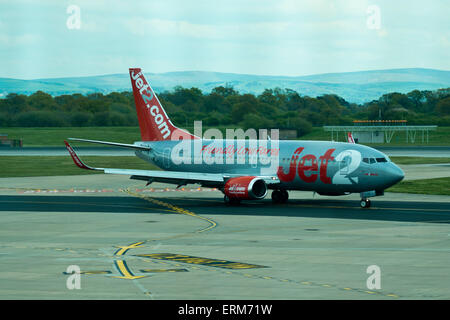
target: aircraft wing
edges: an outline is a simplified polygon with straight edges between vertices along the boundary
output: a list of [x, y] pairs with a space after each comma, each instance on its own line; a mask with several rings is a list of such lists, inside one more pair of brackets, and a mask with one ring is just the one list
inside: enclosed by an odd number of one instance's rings
[[74, 138], [67, 138], [70, 140], [84, 142], [95, 143], [99, 144], [108, 145], [119, 147], [135, 149], [140, 150], [145, 150], [147, 151], [151, 149], [151, 148], [143, 146], [127, 144], [111, 142], [101, 141], [97, 140], [93, 140]]
[[[69, 152], [75, 164], [82, 169], [102, 171], [106, 174], [116, 174], [129, 175], [131, 179], [147, 181], [148, 183], [155, 182], [162, 182], [178, 184], [179, 186], [187, 184], [200, 184], [212, 187], [222, 187], [228, 179], [233, 177], [242, 176], [242, 175], [231, 174], [209, 173], [193, 172], [171, 171], [145, 170], [110, 168], [100, 168], [88, 166], [81, 160], [67, 141], [64, 141]], [[262, 179], [268, 184], [272, 184], [281, 183], [276, 175], [272, 176], [257, 176]]]

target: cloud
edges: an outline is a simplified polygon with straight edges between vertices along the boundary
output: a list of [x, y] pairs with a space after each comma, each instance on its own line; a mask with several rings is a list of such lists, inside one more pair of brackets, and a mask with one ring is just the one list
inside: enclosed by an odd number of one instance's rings
[[125, 27], [133, 34], [141, 36], [160, 36], [165, 37], [169, 36], [178, 37], [194, 38], [206, 40], [233, 40], [233, 41], [245, 39], [264, 39], [266, 42], [270, 36], [281, 36], [284, 34], [288, 34], [290, 29], [294, 29], [296, 27], [288, 22], [275, 22], [253, 23], [231, 24], [222, 24], [218, 25], [208, 24], [199, 24], [182, 21], [155, 19], [134, 18], [129, 19], [124, 22]]
[[2, 33], [1, 35], [0, 33], [0, 43], [4, 46], [12, 47], [15, 46], [26, 46], [38, 43], [40, 40], [40, 35], [32, 34], [14, 35], [10, 35]]
[[283, 14], [298, 14], [309, 15], [313, 14], [317, 17], [325, 17], [329, 18], [334, 17], [340, 19], [346, 16], [364, 15], [369, 4], [368, 0], [332, 0], [334, 1], [326, 0], [284, 0], [276, 2], [273, 9], [277, 12]]
[[[58, 72], [62, 75], [105, 73], [116, 72], [130, 65], [139, 65], [160, 72], [176, 70], [204, 70], [234, 72], [284, 74], [311, 74], [321, 72], [332, 72], [421, 65], [449, 69], [448, 51], [450, 36], [445, 12], [447, 2], [438, 0], [424, 6], [421, 1], [400, 2], [388, 0], [238, 0], [217, 1], [203, 0], [188, 1], [178, 0], [153, 1], [137, 0], [132, 2], [113, 0], [87, 0], [65, 1], [43, 0], [39, 2], [31, 0], [18, 0], [7, 4], [0, 3], [0, 47], [5, 49], [0, 51], [0, 76], [15, 71], [8, 71], [13, 62], [29, 60], [24, 77], [41, 77]], [[65, 25], [69, 16], [65, 9], [71, 4], [75, 4], [81, 8], [81, 29], [68, 30]], [[380, 8], [381, 24], [379, 28], [368, 28], [367, 21], [370, 16], [367, 11], [369, 5], [376, 5]], [[64, 56], [68, 63], [62, 63], [55, 67], [55, 61], [60, 61]]]
[[190, 23], [186, 21], [165, 20], [159, 19], [148, 19], [137, 17], [138, 18], [128, 19], [124, 23], [130, 32], [136, 35], [175, 36], [183, 36], [201, 38], [213, 38], [219, 35], [221, 30], [215, 26]]
[[448, 37], [449, 36], [443, 35], [440, 39], [440, 43], [443, 47], [448, 48], [450, 47], [450, 41]]
[[195, 38], [205, 40], [223, 40], [236, 42], [249, 41], [262, 41], [266, 43], [279, 44], [286, 40], [313, 39], [329, 35], [341, 35], [345, 34], [349, 36], [361, 34], [361, 29], [365, 28], [364, 21], [335, 20], [329, 21], [292, 21], [262, 22], [231, 24], [198, 24], [185, 21], [154, 19], [148, 19], [137, 17], [125, 20], [123, 24], [132, 34], [140, 36], [150, 36]]

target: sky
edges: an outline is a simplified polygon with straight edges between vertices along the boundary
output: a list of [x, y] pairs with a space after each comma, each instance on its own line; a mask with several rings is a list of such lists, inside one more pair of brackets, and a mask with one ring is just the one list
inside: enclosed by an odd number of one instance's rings
[[448, 0], [280, 0], [276, 1], [256, 0], [161, 0], [124, 1], [114, 0], [0, 0], [0, 77], [26, 79], [85, 76], [120, 73], [127, 73], [129, 67], [140, 67], [147, 73], [158, 73], [180, 71], [209, 71], [246, 74], [296, 76], [327, 73], [399, 68], [427, 68], [450, 70], [450, 4]]

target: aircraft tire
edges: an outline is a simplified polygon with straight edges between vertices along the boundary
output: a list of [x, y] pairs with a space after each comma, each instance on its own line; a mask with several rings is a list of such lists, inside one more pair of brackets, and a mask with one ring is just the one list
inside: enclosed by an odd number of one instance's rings
[[371, 205], [371, 201], [368, 199], [361, 199], [360, 204], [361, 208], [369, 208]]
[[231, 198], [226, 195], [224, 197], [224, 203], [227, 205], [239, 205], [240, 203], [240, 199], [235, 198]]
[[282, 198], [282, 203], [286, 203], [288, 201], [289, 197], [288, 191], [286, 190], [281, 190]]
[[282, 191], [278, 190], [274, 190], [271, 195], [272, 201], [275, 204], [279, 204], [284, 202], [284, 197]]

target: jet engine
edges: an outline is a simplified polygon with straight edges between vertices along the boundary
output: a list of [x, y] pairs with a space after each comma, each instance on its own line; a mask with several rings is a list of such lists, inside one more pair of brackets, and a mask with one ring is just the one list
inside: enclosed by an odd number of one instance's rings
[[231, 178], [226, 181], [224, 188], [224, 194], [231, 199], [248, 200], [253, 199], [262, 199], [266, 196], [268, 189], [266, 184], [264, 180], [253, 176], [244, 176], [240, 177]]

